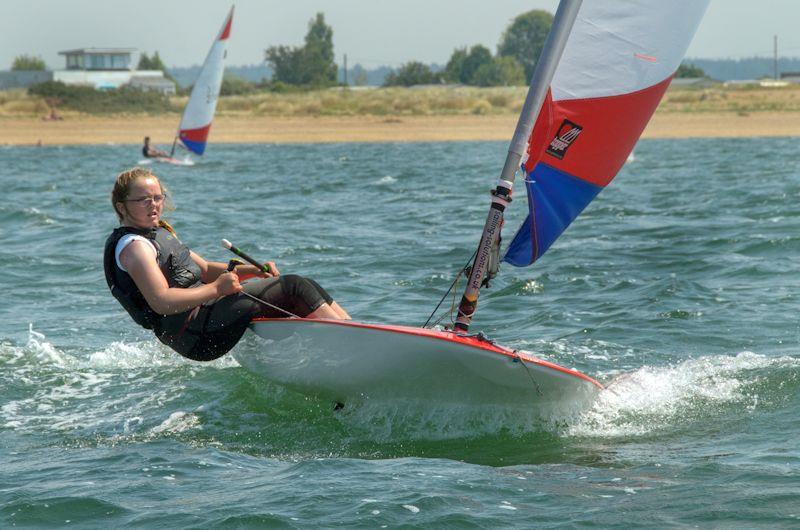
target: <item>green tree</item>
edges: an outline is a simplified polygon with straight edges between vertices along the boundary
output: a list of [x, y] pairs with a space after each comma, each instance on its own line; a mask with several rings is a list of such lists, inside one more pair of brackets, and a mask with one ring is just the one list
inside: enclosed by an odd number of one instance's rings
[[338, 68], [334, 61], [333, 34], [332, 28], [326, 24], [323, 13], [317, 13], [316, 17], [309, 22], [308, 30], [303, 47], [274, 46], [269, 48], [265, 51], [265, 58], [273, 70], [273, 81], [291, 85], [330, 86], [336, 84]]
[[220, 89], [220, 96], [243, 95], [251, 93], [256, 90], [255, 84], [243, 78], [230, 74], [224, 74]]
[[690, 63], [682, 63], [678, 68], [675, 77], [680, 78], [690, 78], [707, 77], [703, 69], [694, 65]]
[[518, 86], [526, 84], [525, 79], [524, 70], [517, 60], [512, 57], [494, 57], [491, 62], [483, 65], [476, 71], [473, 77], [473, 84], [480, 86]]
[[439, 78], [430, 68], [428, 65], [416, 61], [412, 61], [403, 65], [397, 72], [391, 72], [386, 78], [384, 82], [384, 86], [408, 86], [437, 83]]
[[532, 10], [516, 17], [502, 35], [498, 48], [498, 55], [514, 57], [523, 67], [526, 79], [531, 79], [536, 64], [553, 21], [553, 15], [546, 11], [540, 10]]
[[145, 52], [141, 52], [137, 68], [137, 70], [157, 70], [163, 72], [165, 78], [175, 82], [175, 80], [169, 73], [166, 66], [160, 57], [158, 51], [155, 51], [152, 56], [148, 56]]
[[489, 49], [481, 45], [474, 45], [469, 51], [462, 64], [459, 76], [459, 81], [464, 84], [472, 85], [476, 84], [475, 79], [475, 75], [478, 70], [485, 65], [491, 64], [492, 60], [492, 55]]
[[46, 70], [46, 65], [43, 59], [37, 56], [31, 56], [23, 54], [16, 57], [12, 63], [11, 70], [39, 70], [37, 71]]
[[461, 82], [461, 73], [464, 62], [468, 56], [467, 47], [462, 48], [457, 48], [452, 54], [445, 68], [444, 74], [444, 78], [447, 82], [456, 83]]
[[155, 51], [152, 56], [148, 56], [147, 53], [143, 52], [140, 55], [139, 62], [137, 66], [137, 70], [160, 70], [166, 73], [166, 67], [160, 57], [158, 51]]
[[305, 84], [303, 49], [301, 46], [296, 48], [285, 46], [273, 46], [265, 51], [265, 58], [272, 68], [273, 72], [272, 79], [272, 83], [276, 82], [291, 85], [300, 85]]
[[316, 86], [327, 86], [336, 84], [337, 80], [338, 68], [334, 60], [333, 31], [331, 27], [326, 24], [323, 13], [317, 13], [315, 19], [309, 22], [309, 28], [305, 40], [305, 66], [310, 80], [309, 84]]
[[150, 70], [151, 61], [149, 57], [145, 51], [140, 53], [139, 61], [137, 66], [137, 70]]

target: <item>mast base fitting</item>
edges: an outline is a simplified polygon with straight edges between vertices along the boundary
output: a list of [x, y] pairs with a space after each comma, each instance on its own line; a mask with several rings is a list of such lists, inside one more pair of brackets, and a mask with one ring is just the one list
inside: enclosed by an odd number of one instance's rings
[[512, 198], [509, 190], [505, 188], [498, 188], [490, 190], [491, 195], [498, 198], [502, 199], [507, 203], [511, 203], [513, 199]]
[[454, 324], [454, 331], [466, 333], [468, 331], [472, 318], [477, 306], [477, 299], [471, 301], [465, 297], [462, 297], [458, 310], [457, 318]]

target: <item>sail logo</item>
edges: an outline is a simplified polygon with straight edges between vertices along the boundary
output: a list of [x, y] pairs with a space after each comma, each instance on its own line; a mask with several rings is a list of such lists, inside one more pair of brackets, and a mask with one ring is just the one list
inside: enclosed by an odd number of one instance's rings
[[565, 119], [562, 123], [546, 151], [549, 154], [561, 160], [565, 157], [567, 150], [581, 132], [583, 128], [569, 120]]

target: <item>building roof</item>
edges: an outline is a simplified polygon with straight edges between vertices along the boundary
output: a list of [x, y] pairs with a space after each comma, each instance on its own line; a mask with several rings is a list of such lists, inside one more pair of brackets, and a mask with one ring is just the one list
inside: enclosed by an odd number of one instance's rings
[[113, 54], [132, 53], [138, 50], [135, 48], [81, 48], [77, 49], [60, 51], [59, 55], [88, 54]]

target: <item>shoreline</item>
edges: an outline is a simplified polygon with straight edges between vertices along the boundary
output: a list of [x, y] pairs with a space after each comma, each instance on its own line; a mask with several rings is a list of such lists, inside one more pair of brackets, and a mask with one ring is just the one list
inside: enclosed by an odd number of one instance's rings
[[[518, 116], [510, 114], [496, 115], [380, 116], [341, 116], [291, 117], [222, 115], [215, 118], [209, 139], [210, 143], [318, 143], [379, 142], [502, 141], [511, 139]], [[90, 116], [69, 114], [61, 121], [44, 121], [39, 117], [0, 117], [0, 145], [22, 146], [27, 145], [72, 145], [141, 144], [143, 136], [150, 136], [157, 145], [171, 144], [180, 118], [178, 114], [154, 116], [142, 115]], [[800, 136], [800, 111], [762, 111], [746, 113], [722, 112], [656, 112], [641, 138], [712, 138]]]

